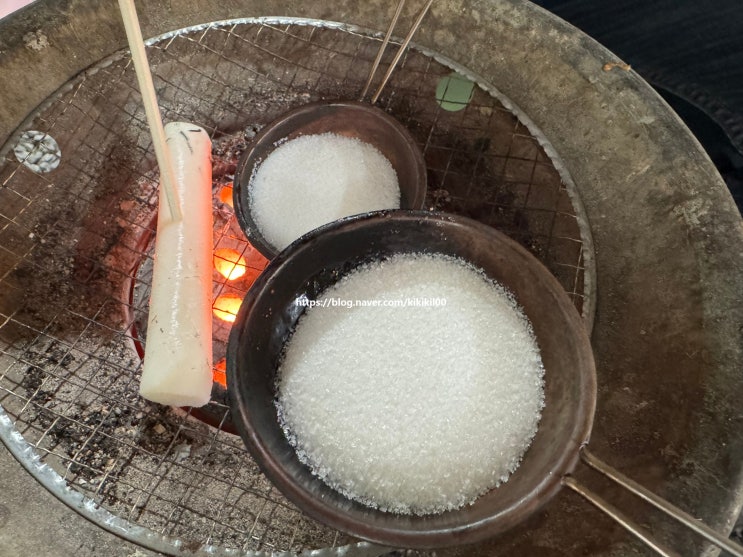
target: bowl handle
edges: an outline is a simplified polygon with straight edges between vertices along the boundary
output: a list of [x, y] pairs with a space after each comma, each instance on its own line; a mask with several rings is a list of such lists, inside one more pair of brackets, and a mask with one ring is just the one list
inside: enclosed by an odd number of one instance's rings
[[[743, 547], [730, 541], [706, 525], [664, 499], [653, 493], [596, 457], [585, 447], [585, 446], [580, 449], [581, 460], [590, 467], [650, 504], [704, 538], [719, 548], [724, 550], [736, 557], [743, 557]], [[633, 521], [627, 517], [619, 510], [579, 482], [572, 476], [565, 476], [562, 481], [563, 485], [578, 493], [663, 557], [679, 557], [678, 553], [669, 549], [654, 539]]]

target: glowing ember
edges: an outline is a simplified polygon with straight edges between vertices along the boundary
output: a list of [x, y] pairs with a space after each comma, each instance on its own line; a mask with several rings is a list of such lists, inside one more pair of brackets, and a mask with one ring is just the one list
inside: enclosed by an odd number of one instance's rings
[[235, 280], [246, 274], [246, 263], [245, 258], [240, 255], [237, 251], [227, 248], [221, 248], [214, 251], [214, 267], [220, 274], [228, 280]]
[[248, 247], [245, 249], [244, 254], [245, 255], [248, 267], [259, 271], [258, 274], [266, 267], [268, 263], [268, 259], [264, 257], [261, 253], [250, 244], [248, 242]]
[[227, 359], [223, 358], [214, 365], [213, 372], [213, 378], [214, 382], [218, 383], [225, 388], [227, 387], [226, 372], [226, 360]]
[[230, 323], [234, 322], [243, 299], [234, 294], [224, 294], [219, 296], [218, 296], [213, 305], [213, 312], [216, 317], [222, 320]]
[[233, 189], [232, 182], [222, 187], [218, 195], [220, 202], [229, 206], [233, 208]]

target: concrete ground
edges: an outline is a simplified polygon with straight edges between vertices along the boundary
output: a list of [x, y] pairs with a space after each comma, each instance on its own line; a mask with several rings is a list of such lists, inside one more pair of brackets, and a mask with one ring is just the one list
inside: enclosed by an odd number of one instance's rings
[[43, 557], [156, 557], [162, 554], [146, 550], [113, 535], [84, 519], [45, 490], [35, 479], [25, 472], [4, 446], [0, 443], [0, 557], [36, 556]]

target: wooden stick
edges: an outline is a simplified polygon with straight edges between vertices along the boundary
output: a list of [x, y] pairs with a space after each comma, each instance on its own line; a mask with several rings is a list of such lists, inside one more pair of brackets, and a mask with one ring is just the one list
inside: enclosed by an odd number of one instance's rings
[[177, 195], [174, 172], [171, 158], [167, 147], [163, 125], [143, 40], [136, 10], [133, 0], [119, 0], [119, 5], [140, 90], [160, 172], [161, 190], [165, 195], [171, 221], [178, 221], [182, 219], [182, 215]]

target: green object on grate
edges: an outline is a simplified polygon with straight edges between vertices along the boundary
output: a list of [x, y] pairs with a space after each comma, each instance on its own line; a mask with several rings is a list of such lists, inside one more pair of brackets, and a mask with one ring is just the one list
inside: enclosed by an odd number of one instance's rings
[[461, 110], [466, 107], [471, 99], [475, 85], [472, 81], [456, 73], [453, 73], [440, 79], [436, 88], [436, 100], [443, 109], [452, 112]]

